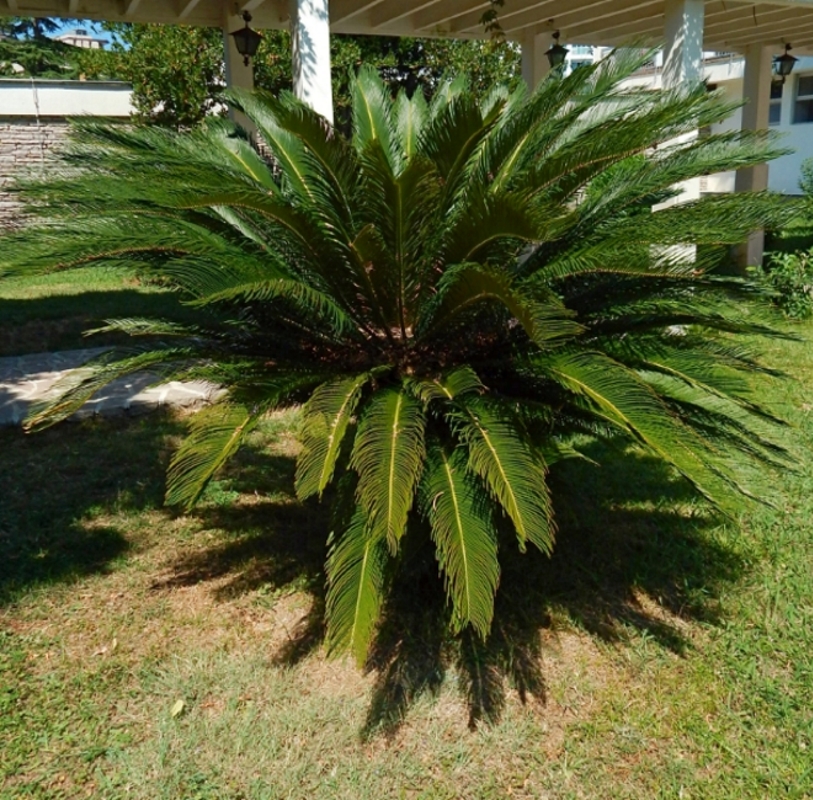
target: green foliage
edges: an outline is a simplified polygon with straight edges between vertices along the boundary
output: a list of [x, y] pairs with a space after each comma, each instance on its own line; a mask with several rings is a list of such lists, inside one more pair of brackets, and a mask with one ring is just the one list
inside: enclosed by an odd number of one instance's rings
[[[52, 34], [59, 30], [60, 25], [55, 19], [48, 17], [5, 16], [0, 18], [0, 35], [18, 39], [44, 39], [47, 34]], [[68, 22], [68, 19], [63, 19], [62, 22]]]
[[215, 112], [224, 81], [223, 72], [223, 38], [220, 29], [167, 25], [109, 23], [104, 27], [115, 35], [110, 51], [88, 50], [82, 56], [80, 62], [83, 70], [90, 78], [116, 78], [133, 83], [132, 102], [140, 121], [173, 127], [187, 127], [198, 123], [208, 114]]
[[800, 187], [805, 195], [811, 200], [813, 200], [813, 158], [809, 158], [803, 162], [801, 168]]
[[[78, 48], [47, 38], [46, 34], [56, 33], [60, 26], [54, 19], [46, 17], [13, 17], [0, 17], [0, 76], [75, 79], [81, 72], [78, 56], [80, 52]], [[15, 65], [22, 67], [23, 71], [15, 70]]]
[[777, 252], [769, 254], [767, 267], [753, 269], [757, 279], [771, 291], [773, 303], [789, 317], [798, 319], [807, 318], [813, 315], [813, 249], [791, 253]]
[[592, 436], [623, 440], [666, 464], [719, 507], [737, 513], [755, 470], [789, 461], [777, 439], [780, 422], [754, 400], [745, 377], [761, 367], [752, 352], [727, 340], [728, 332], [776, 335], [761, 319], [747, 282], [709, 274], [703, 259], [676, 245], [736, 244], [756, 228], [777, 226], [799, 210], [767, 193], [708, 197], [653, 212], [675, 184], [697, 176], [759, 164], [782, 153], [765, 134], [724, 134], [681, 143], [681, 135], [728, 116], [731, 108], [701, 86], [658, 94], [623, 84], [651, 53], [619, 54], [564, 78], [555, 74], [530, 96], [524, 86], [479, 97], [460, 79], [442, 85], [428, 104], [422, 92], [393, 98], [374, 68], [362, 68], [351, 90], [353, 131], [347, 138], [289, 95], [232, 93], [232, 102], [253, 120], [271, 155], [267, 163], [251, 151], [244, 133], [217, 119], [187, 134], [79, 123], [75, 147], [65, 155], [65, 174], [19, 187], [44, 224], [6, 239], [0, 269], [12, 274], [70, 268], [91, 262], [122, 264], [170, 282], [201, 314], [195, 328], [141, 320], [112, 323], [119, 330], [160, 335], [164, 342], [106, 356], [74, 377], [66, 395], [32, 420], [38, 426], [66, 415], [104, 382], [146, 364], [170, 376], [204, 377], [223, 386], [222, 404], [197, 417], [170, 469], [167, 499], [189, 506], [266, 411], [306, 403], [296, 484], [301, 497], [325, 494], [333, 503], [334, 519], [327, 569], [327, 639], [330, 650], [349, 648], [363, 662], [398, 564], [421, 547], [434, 549], [451, 605], [453, 629], [488, 636], [501, 572], [497, 552], [512, 547], [552, 552], [555, 532], [548, 471]]
[[[104, 26], [116, 36], [110, 51], [84, 51], [78, 56], [80, 71], [92, 78], [117, 78], [133, 83], [133, 103], [140, 121], [172, 127], [183, 127], [199, 123], [209, 114], [222, 108], [222, 95], [224, 83], [222, 30], [218, 29], [120, 23], [108, 23]], [[515, 85], [519, 77], [519, 50], [509, 44], [370, 36], [333, 35], [331, 39], [332, 78], [335, 114], [338, 126], [348, 127], [351, 114], [351, 82], [362, 64], [374, 65], [393, 94], [404, 88], [410, 96], [419, 90], [428, 96], [433, 95], [445, 74], [460, 73], [468, 75], [475, 90], [482, 95], [497, 81], [506, 81]], [[266, 30], [256, 56], [252, 60], [256, 86], [275, 95], [292, 88], [290, 33], [286, 31]]]
[[[8, 40], [0, 39], [0, 76], [21, 77], [57, 78], [67, 79], [77, 78], [79, 73], [75, 55], [76, 48], [63, 43], [42, 38], [29, 40]], [[14, 65], [18, 65], [23, 68], [22, 72], [15, 70]]]

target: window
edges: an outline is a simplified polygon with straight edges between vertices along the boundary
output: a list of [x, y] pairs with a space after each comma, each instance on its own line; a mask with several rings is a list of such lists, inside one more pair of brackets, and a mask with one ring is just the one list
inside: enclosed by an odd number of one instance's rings
[[769, 116], [769, 125], [779, 125], [781, 121], [781, 114], [782, 100], [784, 85], [779, 81], [772, 81], [770, 93]]
[[592, 46], [586, 45], [572, 45], [571, 51], [573, 55], [592, 55], [593, 50]]
[[796, 95], [794, 109], [794, 123], [802, 123], [813, 122], [813, 74], [798, 76], [796, 87]]

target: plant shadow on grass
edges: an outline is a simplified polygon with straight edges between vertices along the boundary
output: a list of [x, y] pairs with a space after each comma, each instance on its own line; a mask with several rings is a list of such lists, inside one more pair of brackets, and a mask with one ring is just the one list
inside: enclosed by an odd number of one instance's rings
[[87, 348], [132, 343], [131, 337], [122, 333], [105, 333], [87, 337], [83, 335], [86, 330], [101, 326], [108, 319], [120, 317], [167, 317], [183, 322], [199, 321], [200, 314], [182, 305], [179, 296], [172, 292], [144, 292], [132, 289], [105, 291], [86, 291], [81, 293], [29, 298], [0, 298], [0, 357], [30, 353]]
[[[504, 540], [501, 550], [502, 575], [492, 631], [486, 643], [466, 634], [455, 640], [448, 633], [449, 613], [431, 547], [405, 557], [383, 613], [383, 620], [366, 667], [375, 674], [373, 694], [362, 736], [395, 735], [412, 704], [424, 694], [437, 694], [447, 674], [454, 671], [467, 696], [470, 725], [500, 719], [511, 686], [523, 701], [546, 701], [542, 631], [552, 626], [552, 615], [561, 616], [603, 641], [620, 642], [638, 630], [671, 651], [682, 655], [690, 646], [668, 616], [715, 621], [715, 595], [721, 583], [735, 580], [745, 567], [737, 555], [714, 542], [706, 529], [716, 522], [689, 487], [655, 459], [618, 453], [597, 443], [586, 454], [607, 466], [597, 467], [585, 461], [564, 462], [551, 477], [559, 528], [557, 547], [550, 560], [534, 550], [519, 555], [515, 542]], [[274, 661], [291, 666], [321, 645], [324, 632], [324, 588], [323, 567], [328, 517], [325, 506], [296, 504], [290, 497], [248, 505], [202, 510], [205, 522], [232, 532], [235, 538], [182, 561], [164, 587], [234, 575], [215, 591], [223, 600], [261, 587], [274, 594], [292, 587], [310, 592], [314, 604]], [[243, 489], [254, 488], [273, 499], [281, 491], [292, 491], [294, 460], [250, 451], [237, 472]], [[652, 605], [641, 605], [639, 592], [652, 599]]]
[[[744, 567], [737, 555], [715, 543], [706, 530], [713, 518], [697, 510], [691, 491], [655, 459], [618, 454], [597, 443], [587, 454], [605, 466], [600, 468], [584, 461], [565, 461], [550, 475], [560, 534], [551, 560], [532, 550], [519, 555], [515, 542], [506, 537], [501, 547], [502, 574], [491, 635], [486, 642], [465, 634], [455, 641], [448, 634], [449, 613], [431, 546], [406, 555], [384, 610], [382, 623], [366, 667], [376, 675], [363, 736], [395, 734], [415, 700], [439, 690], [447, 674], [455, 672], [468, 697], [470, 724], [500, 719], [509, 685], [524, 699], [545, 700], [542, 634], [561, 615], [603, 641], [618, 641], [639, 630], [678, 655], [689, 647], [669, 615], [714, 621], [714, 598], [720, 583], [738, 578]], [[0, 431], [0, 487], [0, 603], [10, 601], [28, 586], [68, 581], [105, 570], [129, 548], [125, 531], [90, 523], [98, 514], [162, 508], [165, 469], [170, 453], [166, 439], [182, 430], [183, 422], [160, 413], [141, 420], [113, 419], [66, 425], [28, 437], [16, 429]], [[329, 522], [327, 504], [297, 503], [292, 495], [295, 459], [259, 448], [246, 448], [226, 475], [234, 492], [257, 497], [234, 506], [209, 502], [197, 512], [204, 523], [223, 531], [225, 540], [176, 562], [172, 575], [153, 587], [158, 591], [218, 579], [215, 595], [225, 601], [255, 589], [271, 595], [301, 589], [313, 596], [312, 607], [276, 657], [277, 664], [292, 665], [320, 646], [324, 633], [324, 563]], [[641, 592], [653, 600], [644, 607], [638, 599]]]
[[119, 529], [90, 523], [95, 516], [118, 511], [160, 508], [163, 501], [164, 475], [169, 454], [166, 437], [180, 431], [182, 424], [161, 413], [142, 419], [113, 418], [67, 423], [37, 434], [25, 434], [18, 428], [0, 429], [0, 487], [0, 604], [8, 603], [26, 589], [37, 585], [73, 581], [84, 575], [107, 571], [112, 561], [126, 553], [129, 546], [126, 536]]
[[205, 502], [194, 512], [206, 528], [219, 529], [226, 537], [209, 548], [183, 557], [174, 564], [172, 574], [152, 584], [153, 591], [161, 591], [211, 581], [220, 581], [212, 595], [219, 600], [226, 601], [257, 589], [267, 596], [298, 590], [305, 590], [314, 599], [310, 611], [277, 659], [281, 663], [292, 663], [320, 645], [324, 634], [324, 567], [329, 516], [327, 504], [299, 503], [293, 494], [295, 461], [292, 457], [276, 455], [261, 449], [244, 447], [225, 471], [229, 489], [242, 494], [254, 494], [257, 502], [234, 505]]

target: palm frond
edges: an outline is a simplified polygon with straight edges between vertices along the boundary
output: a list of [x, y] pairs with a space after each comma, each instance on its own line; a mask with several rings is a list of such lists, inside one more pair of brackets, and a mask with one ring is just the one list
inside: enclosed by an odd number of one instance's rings
[[68, 418], [77, 411], [99, 391], [117, 379], [139, 372], [148, 371], [158, 380], [159, 376], [166, 380], [182, 369], [196, 355], [193, 349], [186, 347], [161, 348], [157, 346], [151, 349], [131, 348], [108, 351], [90, 360], [81, 366], [68, 372], [51, 387], [48, 398], [33, 405], [24, 423], [24, 427], [29, 431], [42, 430]]
[[279, 118], [282, 107], [282, 103], [269, 94], [256, 92], [250, 93], [237, 90], [230, 93], [230, 100], [250, 118], [257, 127], [263, 138], [282, 174], [287, 188], [304, 201], [314, 198], [314, 193], [311, 185], [305, 145], [297, 136], [282, 125]]
[[412, 158], [418, 152], [420, 138], [429, 115], [429, 111], [426, 101], [422, 92], [416, 92], [410, 99], [405, 92], [401, 91], [397, 98], [395, 107], [396, 127], [400, 140], [400, 146], [407, 158]]
[[450, 401], [459, 395], [472, 392], [481, 393], [485, 388], [477, 375], [470, 366], [460, 366], [441, 376], [431, 379], [412, 379], [406, 384], [425, 405], [437, 400], [444, 401]]
[[455, 627], [457, 631], [470, 624], [484, 640], [490, 630], [494, 607], [494, 598], [499, 580], [500, 570], [497, 555], [497, 539], [491, 518], [492, 510], [482, 488], [468, 471], [466, 455], [461, 449], [450, 454], [437, 445], [430, 450], [421, 487], [422, 511], [429, 520], [437, 550], [437, 560], [444, 574], [447, 594], [452, 606]]
[[353, 654], [358, 664], [363, 665], [369, 650], [370, 641], [379, 617], [382, 603], [388, 557], [386, 541], [382, 538], [371, 536], [366, 525], [366, 513], [359, 508], [345, 529], [337, 534], [330, 551], [326, 565], [327, 582], [326, 611], [327, 628], [326, 635], [326, 646], [329, 654], [337, 654], [348, 649]]
[[368, 372], [349, 378], [341, 378], [324, 384], [314, 391], [304, 408], [302, 430], [302, 450], [297, 460], [296, 489], [299, 498], [304, 499], [314, 494], [321, 495], [332, 478], [344, 436], [357, 405], [364, 385], [371, 377]]
[[371, 538], [384, 538], [393, 552], [397, 551], [399, 541], [405, 530], [408, 516], [425, 458], [424, 428], [426, 420], [421, 405], [404, 389], [380, 389], [366, 405], [362, 413], [349, 465], [358, 473], [357, 499], [367, 516]]
[[744, 494], [750, 494], [737, 480], [731, 465], [715, 451], [714, 444], [686, 425], [666, 407], [649, 385], [633, 372], [599, 353], [584, 352], [576, 354], [557, 354], [544, 362], [540, 359], [537, 364], [549, 377], [558, 382], [572, 394], [574, 404], [586, 409], [629, 435], [664, 461], [671, 464], [705, 496], [724, 510], [731, 510], [731, 489], [735, 487]]
[[449, 413], [450, 420], [455, 427], [457, 435], [468, 451], [469, 468], [482, 478], [491, 494], [514, 523], [520, 547], [523, 551], [528, 540], [546, 554], [552, 553], [555, 533], [552, 509], [546, 479], [546, 465], [535, 454], [516, 420], [507, 411], [484, 399], [466, 394], [458, 399], [459, 409]]
[[448, 325], [454, 318], [472, 307], [485, 302], [496, 302], [503, 306], [521, 325], [530, 340], [540, 347], [547, 347], [551, 341], [577, 336], [583, 328], [572, 319], [573, 314], [560, 303], [554, 296], [549, 294], [544, 302], [531, 299], [528, 294], [515, 291], [510, 276], [500, 271], [485, 268], [477, 264], [461, 264], [447, 271], [438, 287], [438, 293], [433, 304], [428, 304], [417, 332], [419, 337], [428, 336]]
[[352, 93], [353, 121], [353, 143], [357, 152], [361, 153], [367, 150], [381, 150], [393, 175], [399, 174], [403, 161], [403, 156], [395, 141], [392, 113], [388, 100], [386, 87], [375, 69], [368, 65], [363, 65], [355, 77]]
[[170, 505], [181, 505], [188, 511], [196, 504], [210, 481], [221, 467], [233, 456], [262, 417], [265, 409], [261, 407], [249, 409], [241, 405], [224, 402], [199, 411], [192, 419], [189, 434], [171, 460], [167, 475], [166, 502]]

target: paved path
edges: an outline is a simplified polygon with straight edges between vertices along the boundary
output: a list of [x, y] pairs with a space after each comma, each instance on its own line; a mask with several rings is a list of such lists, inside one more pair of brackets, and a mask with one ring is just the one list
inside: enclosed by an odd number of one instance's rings
[[[36, 354], [0, 359], [0, 426], [20, 424], [25, 417], [31, 404], [47, 397], [56, 381], [67, 371], [81, 365], [105, 349], [98, 348], [55, 353]], [[121, 413], [139, 414], [164, 406], [191, 408], [200, 406], [212, 401], [217, 395], [218, 389], [215, 385], [201, 381], [187, 382], [171, 382], [149, 388], [156, 380], [154, 375], [139, 373], [115, 381], [100, 392], [75, 414], [75, 418]]]

